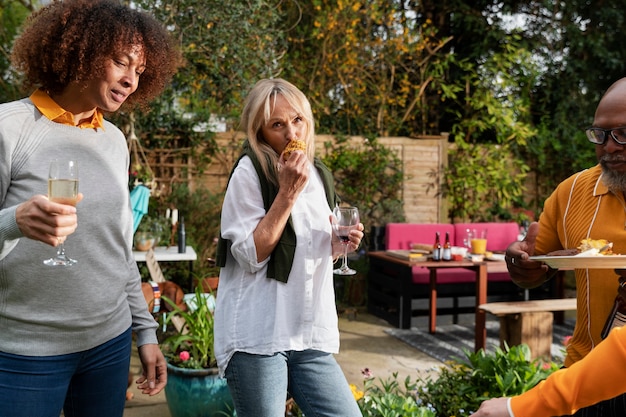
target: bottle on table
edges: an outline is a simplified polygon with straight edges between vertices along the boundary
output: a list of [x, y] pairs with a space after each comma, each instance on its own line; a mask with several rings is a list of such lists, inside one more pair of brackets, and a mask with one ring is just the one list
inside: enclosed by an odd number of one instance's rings
[[178, 228], [177, 242], [178, 244], [178, 253], [186, 253], [186, 233], [185, 228], [184, 217], [181, 216], [180, 223], [179, 221]]
[[432, 257], [433, 261], [439, 261], [441, 260], [442, 250], [442, 246], [440, 242], [440, 233], [436, 232], [435, 242], [433, 246], [433, 252]]
[[451, 244], [449, 238], [449, 232], [446, 232], [445, 239], [441, 254], [441, 257], [443, 261], [451, 261], [452, 259], [451, 248]]

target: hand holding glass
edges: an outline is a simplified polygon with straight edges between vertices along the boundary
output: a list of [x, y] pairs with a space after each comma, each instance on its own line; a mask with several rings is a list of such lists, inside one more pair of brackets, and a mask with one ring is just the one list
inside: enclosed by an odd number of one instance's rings
[[[70, 160], [53, 160], [50, 165], [48, 180], [48, 197], [50, 201], [62, 204], [75, 206], [77, 202], [78, 192], [78, 166], [76, 161]], [[44, 264], [50, 266], [70, 266], [75, 264], [79, 261], [69, 258], [65, 253], [64, 242], [60, 242], [57, 248], [57, 252], [55, 256], [43, 261]]]
[[349, 234], [351, 230], [356, 229], [360, 221], [358, 209], [355, 207], [335, 207], [333, 211], [333, 230], [344, 246], [344, 250], [342, 266], [340, 268], [333, 270], [334, 274], [343, 275], [351, 275], [356, 274], [356, 271], [348, 267], [347, 262], [347, 255], [348, 245], [350, 241], [349, 238]]

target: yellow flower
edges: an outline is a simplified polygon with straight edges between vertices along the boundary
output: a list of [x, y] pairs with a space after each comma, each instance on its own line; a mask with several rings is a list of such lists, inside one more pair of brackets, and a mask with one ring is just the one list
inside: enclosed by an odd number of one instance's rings
[[357, 401], [363, 397], [364, 395], [364, 393], [357, 388], [354, 384], [350, 384], [350, 388], [352, 392], [353, 396]]

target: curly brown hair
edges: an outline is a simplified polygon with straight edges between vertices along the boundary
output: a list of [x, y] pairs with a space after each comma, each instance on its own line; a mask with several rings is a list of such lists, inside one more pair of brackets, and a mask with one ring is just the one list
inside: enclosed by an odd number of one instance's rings
[[126, 101], [131, 105], [144, 105], [162, 91], [182, 63], [180, 50], [167, 30], [155, 19], [147, 13], [129, 8], [113, 0], [64, 0], [55, 1], [30, 15], [19, 38], [15, 41], [11, 58], [13, 66], [23, 74], [25, 88], [41, 87], [52, 93], [60, 93], [72, 82], [84, 83], [96, 76], [103, 74], [106, 61], [120, 53], [129, 51], [133, 46], [142, 45], [147, 67], [141, 76], [138, 88]]

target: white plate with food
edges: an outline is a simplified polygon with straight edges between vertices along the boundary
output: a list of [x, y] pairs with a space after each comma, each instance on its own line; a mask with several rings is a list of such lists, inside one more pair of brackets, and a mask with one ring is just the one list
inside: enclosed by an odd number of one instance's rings
[[555, 256], [546, 255], [542, 256], [530, 256], [530, 260], [540, 261], [545, 263], [551, 267], [557, 269], [626, 269], [626, 255], [596, 255], [586, 256], [582, 255], [564, 256]]
[[626, 269], [626, 256], [612, 253], [613, 243], [605, 239], [596, 239], [586, 238], [581, 240], [580, 245], [574, 249], [567, 249], [549, 253], [548, 255], [540, 256], [533, 256], [528, 259], [544, 262], [552, 268], [561, 269]]

